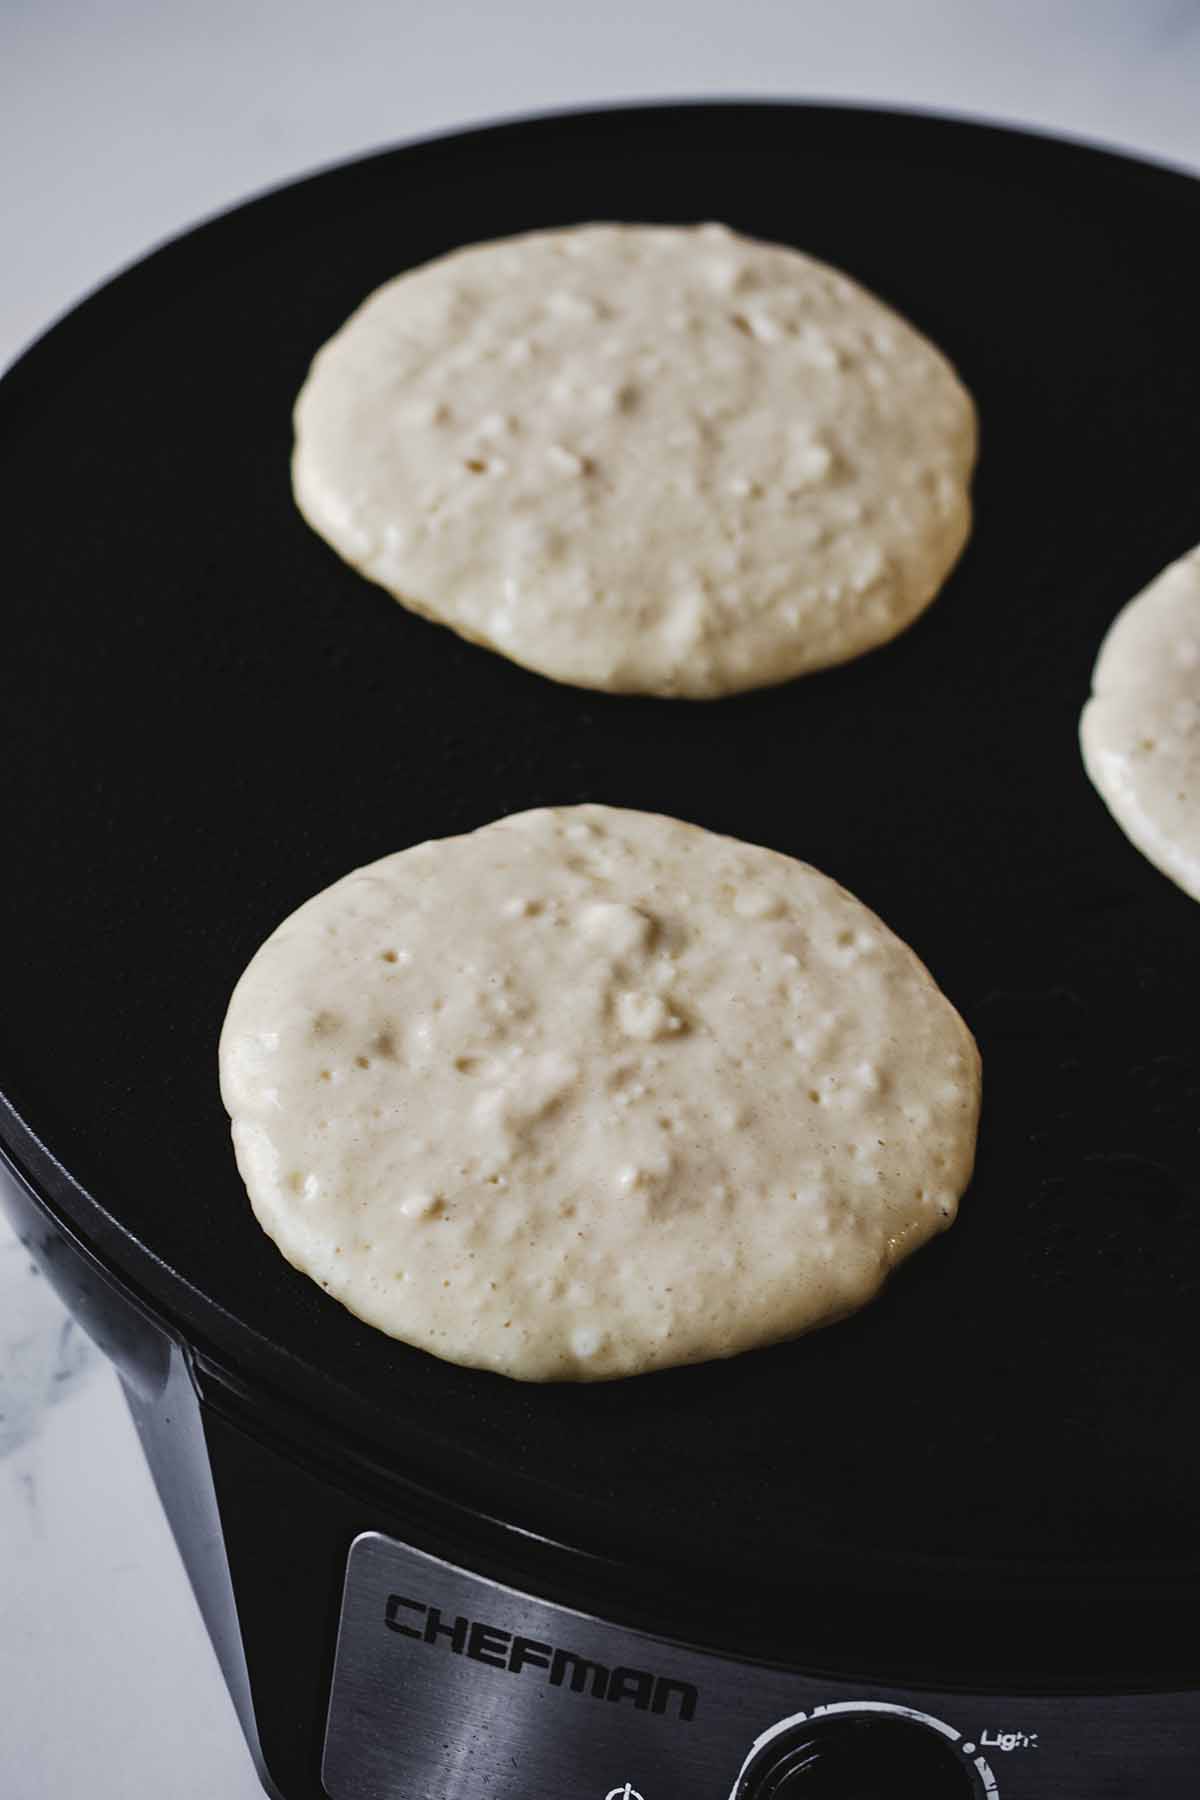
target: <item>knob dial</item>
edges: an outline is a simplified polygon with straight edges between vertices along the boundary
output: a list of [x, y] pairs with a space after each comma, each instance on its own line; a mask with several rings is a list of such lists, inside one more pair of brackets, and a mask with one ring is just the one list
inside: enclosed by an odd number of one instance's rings
[[797, 1723], [764, 1744], [745, 1769], [736, 1791], [736, 1800], [898, 1800], [899, 1795], [921, 1800], [976, 1800], [978, 1790], [972, 1770], [955, 1744], [935, 1731], [906, 1718], [866, 1711], [835, 1714]]

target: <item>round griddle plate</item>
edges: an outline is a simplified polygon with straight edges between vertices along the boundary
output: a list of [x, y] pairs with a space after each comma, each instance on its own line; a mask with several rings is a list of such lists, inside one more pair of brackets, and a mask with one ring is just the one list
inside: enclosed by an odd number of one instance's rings
[[[1120, 604], [1200, 536], [1200, 385], [1195, 312], [1200, 183], [1105, 154], [984, 127], [846, 110], [739, 105], [619, 111], [506, 126], [376, 156], [273, 194], [190, 234], [105, 288], [34, 348], [0, 388], [6, 603], [1, 671], [7, 876], [0, 888], [0, 1088], [62, 1167], [50, 1170], [9, 1115], [3, 1134], [77, 1231], [187, 1333], [264, 1393], [288, 1393], [413, 1475], [564, 1541], [738, 1572], [977, 1560], [1071, 1570], [1099, 1560], [1175, 1569], [1193, 1561], [1200, 1510], [1198, 1149], [1200, 910], [1132, 850], [1087, 783], [1076, 748], [1077, 718], [1100, 637]], [[441, 1363], [368, 1330], [285, 1263], [253, 1221], [231, 1154], [215, 1071], [226, 997], [253, 949], [286, 912], [339, 875], [386, 852], [536, 804], [590, 800], [659, 810], [808, 859], [850, 887], [917, 949], [980, 1038], [986, 1106], [977, 1174], [957, 1224], [857, 1319], [771, 1352], [610, 1386], [529, 1388]], [[343, 565], [303, 524], [289, 496], [290, 409], [312, 353], [372, 287], [398, 271], [471, 240], [594, 218], [691, 221], [713, 218], [828, 258], [880, 293], [947, 350], [979, 400], [983, 432], [976, 531], [964, 561], [927, 617], [894, 645], [846, 668], [737, 700], [703, 705], [609, 698], [552, 685], [411, 616]]]

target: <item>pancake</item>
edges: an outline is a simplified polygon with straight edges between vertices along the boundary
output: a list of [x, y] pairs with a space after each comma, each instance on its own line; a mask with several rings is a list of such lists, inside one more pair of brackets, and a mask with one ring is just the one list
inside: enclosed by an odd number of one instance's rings
[[1081, 750], [1088, 774], [1113, 815], [1133, 844], [1157, 867], [1194, 898], [1200, 899], [1200, 552], [1199, 548], [1170, 566], [1120, 611], [1105, 637], [1093, 673], [1092, 696], [1083, 710], [1080, 727]]
[[731, 1355], [836, 1320], [872, 1298], [893, 1266], [951, 1223], [972, 1167], [981, 1086], [973, 1037], [914, 954], [835, 881], [790, 858], [655, 815], [591, 805], [532, 811], [383, 858], [313, 897], [267, 938], [233, 993], [220, 1045], [221, 1083], [239, 1166], [257, 1217], [288, 1260], [370, 1325], [442, 1358], [528, 1380], [594, 1380]]
[[472, 246], [400, 276], [372, 294], [317, 356], [295, 407], [294, 494], [304, 516], [342, 557], [413, 610], [548, 677], [587, 688], [703, 699], [773, 683], [854, 658], [900, 633], [934, 598], [967, 539], [976, 431], [973, 404], [946, 359], [905, 320], [835, 269], [787, 248], [749, 240], [723, 228], [592, 225]]

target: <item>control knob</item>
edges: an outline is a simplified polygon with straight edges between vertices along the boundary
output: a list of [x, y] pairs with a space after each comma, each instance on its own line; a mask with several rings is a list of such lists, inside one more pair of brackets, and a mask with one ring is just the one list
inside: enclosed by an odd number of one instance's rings
[[865, 1710], [841, 1712], [796, 1722], [763, 1743], [745, 1766], [733, 1800], [902, 1800], [976, 1800], [979, 1792], [971, 1767], [954, 1741], [908, 1718]]

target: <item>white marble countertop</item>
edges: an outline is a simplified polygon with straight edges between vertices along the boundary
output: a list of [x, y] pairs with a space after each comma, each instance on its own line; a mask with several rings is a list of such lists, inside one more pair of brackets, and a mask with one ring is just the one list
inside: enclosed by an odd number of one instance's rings
[[[619, 99], [716, 94], [791, 95], [913, 105], [1022, 122], [1107, 142], [1200, 169], [1200, 0], [738, 0], [643, 0], [629, 20], [580, 0], [428, 6], [407, 0], [214, 0], [200, 8], [169, 0], [12, 0], [0, 10], [0, 244], [0, 366], [77, 298], [156, 241], [254, 191], [369, 147], [508, 113]], [[112, 1372], [69, 1322], [0, 1222], [0, 1796], [7, 1800], [251, 1800], [261, 1794]]]

